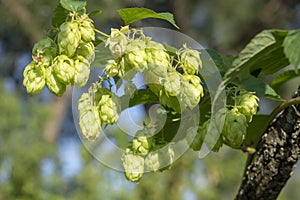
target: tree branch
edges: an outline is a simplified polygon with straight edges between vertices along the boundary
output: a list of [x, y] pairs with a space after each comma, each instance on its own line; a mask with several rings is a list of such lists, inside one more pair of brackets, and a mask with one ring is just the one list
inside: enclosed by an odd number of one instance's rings
[[[272, 200], [276, 199], [290, 177], [295, 167], [300, 155], [300, 104], [290, 105], [277, 115], [277, 116], [269, 126], [266, 132], [263, 136], [260, 144], [257, 150], [257, 154], [248, 167], [244, 177], [243, 178], [239, 191], [235, 199], [240, 200]], [[295, 98], [300, 97], [300, 86], [294, 97]]]

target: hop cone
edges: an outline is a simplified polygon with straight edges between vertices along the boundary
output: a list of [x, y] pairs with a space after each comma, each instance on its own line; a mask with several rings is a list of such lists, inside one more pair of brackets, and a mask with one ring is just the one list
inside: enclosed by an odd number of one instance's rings
[[195, 50], [190, 49], [185, 46], [184, 46], [183, 50], [180, 53], [179, 57], [182, 69], [183, 69], [184, 73], [189, 74], [197, 74], [198, 72], [198, 68], [203, 66], [200, 58], [200, 52]]
[[77, 22], [64, 22], [60, 27], [60, 31], [58, 34], [58, 42], [59, 50], [60, 54], [64, 54], [70, 57], [74, 55], [79, 44], [81, 37], [78, 24]]
[[84, 18], [82, 22], [80, 24], [79, 28], [81, 36], [82, 41], [86, 42], [87, 43], [88, 43], [95, 40], [95, 37], [94, 26], [91, 19], [86, 14], [82, 17]]
[[85, 108], [91, 106], [92, 106], [92, 101], [89, 93], [83, 93], [78, 101], [78, 110], [80, 111], [84, 111]]
[[125, 26], [124, 28], [120, 30], [116, 29], [111, 29], [111, 34], [109, 38], [107, 40], [105, 46], [108, 47], [109, 47], [110, 51], [113, 55], [120, 56], [121, 56], [125, 53], [127, 44], [128, 44], [129, 39], [128, 38], [124, 33], [128, 32], [127, 31]]
[[62, 83], [67, 84], [73, 84], [76, 71], [76, 70], [74, 67], [74, 61], [66, 56], [67, 55], [58, 55], [54, 60], [52, 66], [57, 77]]
[[187, 134], [186, 139], [190, 148], [194, 150], [195, 151], [199, 151], [201, 149], [204, 139], [206, 133], [204, 132], [202, 128], [195, 127], [191, 127], [187, 130]]
[[57, 46], [53, 40], [50, 38], [48, 37], [41, 40], [35, 44], [32, 50], [33, 59], [37, 62], [39, 62], [43, 63], [45, 67], [49, 66], [52, 59], [56, 56], [57, 52]]
[[60, 96], [64, 93], [66, 89], [66, 85], [59, 80], [54, 72], [52, 67], [51, 67], [47, 69], [46, 84], [49, 90], [53, 93], [58, 96]]
[[247, 121], [246, 116], [238, 112], [237, 108], [235, 107], [226, 114], [225, 122], [224, 127], [222, 133], [225, 138], [225, 139], [230, 146], [234, 148], [240, 147], [240, 146], [242, 143], [243, 142], [247, 127]]
[[145, 160], [145, 164], [148, 170], [151, 171], [163, 171], [167, 169], [170, 169], [171, 165], [174, 161], [174, 152], [170, 145], [166, 146], [157, 146], [155, 151], [150, 152], [146, 157]]
[[170, 61], [170, 57], [163, 46], [159, 43], [152, 41], [148, 41], [146, 45], [147, 45], [145, 51], [147, 55], [147, 60], [149, 69], [156, 75], [160, 77], [166, 77], [168, 74], [168, 70], [171, 66]]
[[[132, 149], [135, 153], [143, 156], [147, 155], [151, 148], [152, 148], [153, 144], [154, 143], [153, 138], [145, 136], [148, 135], [147, 130], [148, 129], [145, 129], [143, 130], [138, 131], [137, 136], [133, 139], [132, 144]], [[142, 133], [145, 132], [147, 133]]]
[[180, 80], [181, 78], [179, 73], [175, 71], [171, 72], [170, 72], [167, 77], [165, 77], [163, 85], [167, 95], [170, 96], [177, 96], [180, 92], [180, 84], [181, 86]]
[[126, 50], [125, 60], [131, 67], [137, 71], [142, 72], [147, 68], [147, 55], [145, 51], [145, 43], [144, 41], [140, 39], [133, 40], [133, 41], [127, 45]]
[[45, 85], [45, 71], [44, 67], [39, 65], [33, 61], [31, 63], [27, 65], [23, 73], [24, 78], [23, 80], [23, 84], [26, 88], [27, 92], [31, 94], [36, 94], [42, 91]]
[[118, 73], [122, 70], [120, 69], [119, 68], [120, 64], [119, 66], [118, 63], [114, 60], [108, 60], [105, 68], [105, 72], [108, 77], [113, 77], [119, 75], [121, 78], [123, 73], [124, 74], [125, 72]]
[[92, 101], [88, 93], [83, 93], [78, 102], [79, 118], [79, 123], [81, 132], [84, 137], [85, 138], [89, 140], [94, 140], [99, 136], [101, 129], [101, 122], [99, 114], [97, 107], [92, 105]]
[[203, 88], [201, 84], [201, 81], [199, 77], [194, 75], [190, 75], [184, 74], [183, 77], [182, 82], [181, 93], [180, 97], [181, 103], [187, 107], [192, 108], [193, 108], [199, 104], [201, 97], [203, 97], [204, 93], [203, 92]]
[[94, 45], [91, 41], [90, 43], [80, 43], [77, 49], [76, 53], [78, 56], [82, 56], [86, 59], [91, 63], [94, 61], [95, 55], [94, 48], [95, 50]]
[[125, 154], [123, 155], [122, 159], [122, 163], [127, 180], [134, 182], [139, 182], [144, 172], [144, 158], [141, 156], [134, 154], [127, 149]]
[[85, 86], [89, 78], [90, 70], [90, 65], [88, 61], [89, 60], [87, 60], [81, 56], [78, 56], [74, 63], [74, 66], [76, 71], [74, 79], [74, 84], [79, 87]]
[[208, 120], [204, 122], [199, 131], [203, 137], [205, 143], [209, 149], [217, 153], [222, 146], [223, 144], [223, 138], [221, 134], [221, 130], [218, 129], [219, 127], [217, 123], [219, 122], [217, 120], [213, 120], [209, 119]]
[[118, 109], [117, 105], [113, 100], [110, 95], [102, 95], [102, 96], [99, 103], [99, 111], [100, 117], [103, 122], [108, 124], [112, 124], [117, 122], [119, 116], [118, 113]]
[[239, 112], [246, 116], [248, 122], [251, 122], [252, 120], [252, 116], [256, 114], [257, 111], [259, 98], [252, 93], [248, 92], [247, 93], [243, 93], [237, 97], [236, 102], [238, 106], [238, 108], [237, 106]]

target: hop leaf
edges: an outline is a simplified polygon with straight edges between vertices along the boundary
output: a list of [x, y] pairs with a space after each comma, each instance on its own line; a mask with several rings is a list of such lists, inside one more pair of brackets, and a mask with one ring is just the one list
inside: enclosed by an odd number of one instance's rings
[[89, 60], [87, 60], [81, 56], [78, 56], [74, 63], [75, 69], [76, 71], [74, 79], [74, 84], [78, 86], [78, 87], [82, 87], [82, 86], [86, 85], [87, 82], [90, 74], [90, 65], [88, 61]]
[[235, 106], [233, 109], [228, 112], [227, 112], [225, 120], [224, 128], [223, 129], [222, 134], [227, 142], [231, 147], [236, 148], [240, 147], [245, 137], [247, 126], [247, 120], [245, 116], [246, 115], [241, 114]]
[[57, 77], [62, 83], [67, 84], [73, 84], [76, 71], [74, 67], [74, 61], [66, 56], [67, 55], [58, 55], [54, 60], [52, 66]]
[[52, 67], [51, 67], [47, 69], [46, 84], [49, 90], [53, 93], [58, 96], [60, 96], [64, 93], [66, 89], [66, 85], [65, 84], [60, 82], [60, 81], [56, 76], [54, 72]]
[[119, 117], [118, 112], [118, 106], [115, 101], [114, 102], [110, 95], [105, 95], [107, 94], [103, 95], [102, 96], [99, 102], [99, 112], [101, 120], [105, 123], [110, 124], [116, 123]]
[[64, 54], [70, 57], [73, 56], [80, 42], [81, 37], [79, 29], [78, 22], [74, 22], [64, 22], [60, 27], [60, 31], [58, 34], [58, 42], [59, 50], [60, 54]]
[[248, 122], [251, 122], [252, 120], [252, 116], [256, 114], [257, 111], [259, 98], [252, 93], [250, 92], [246, 92], [244, 93], [243, 93], [238, 96], [237, 95], [236, 101], [237, 107], [239, 112], [246, 116]]
[[145, 164], [148, 170], [151, 171], [163, 171], [167, 169], [170, 169], [171, 165], [174, 161], [174, 152], [171, 146], [171, 145], [164, 146], [160, 145], [158, 146], [156, 146], [156, 150], [154, 150], [147, 155], [145, 159]]
[[127, 180], [134, 182], [139, 182], [144, 172], [144, 158], [141, 156], [134, 154], [128, 149], [126, 149], [126, 153], [122, 156], [122, 163], [125, 173]]
[[31, 63], [27, 65], [23, 73], [24, 78], [23, 80], [23, 84], [26, 88], [27, 92], [31, 94], [36, 94], [42, 91], [45, 85], [45, 71], [44, 67], [32, 61]]

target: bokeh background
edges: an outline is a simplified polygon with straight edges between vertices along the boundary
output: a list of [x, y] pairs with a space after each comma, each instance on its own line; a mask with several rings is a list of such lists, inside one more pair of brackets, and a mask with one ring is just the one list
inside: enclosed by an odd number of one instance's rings
[[[24, 68], [31, 60], [31, 49], [34, 43], [43, 37], [51, 26], [51, 18], [58, 1], [34, 0], [0, 0], [0, 200], [69, 199], [73, 200], [80, 199], [96, 200], [101, 199], [125, 200], [144, 199], [167, 199], [210, 200], [233, 199], [241, 180], [246, 158], [246, 154], [225, 147], [218, 153], [212, 153], [203, 159], [198, 159], [196, 153], [188, 152], [180, 159], [175, 162], [171, 170], [160, 173], [154, 173], [146, 174], [139, 184], [129, 183], [124, 177], [123, 173], [115, 171], [106, 167], [94, 159], [82, 145], [76, 132], [72, 114], [71, 87], [61, 98], [57, 98], [46, 89], [41, 94], [33, 96], [27, 95], [22, 84], [22, 73]], [[149, 8], [159, 12], [173, 12], [178, 25], [181, 27], [180, 31], [192, 37], [205, 47], [214, 49], [224, 54], [237, 54], [253, 36], [262, 30], [272, 28], [291, 29], [300, 28], [300, 2], [292, 0], [153, 0], [88, 0], [88, 11], [97, 10], [103, 10], [102, 14], [93, 17], [97, 28], [109, 33], [111, 27], [118, 27], [123, 24], [116, 11], [119, 8], [136, 6]], [[278, 199], [297, 200], [300, 195], [300, 170], [298, 167]], [[169, 24], [161, 21], [148, 19], [134, 24], [134, 26], [160, 26], [172, 28]], [[297, 86], [295, 82], [281, 89], [282, 95], [288, 97]]]

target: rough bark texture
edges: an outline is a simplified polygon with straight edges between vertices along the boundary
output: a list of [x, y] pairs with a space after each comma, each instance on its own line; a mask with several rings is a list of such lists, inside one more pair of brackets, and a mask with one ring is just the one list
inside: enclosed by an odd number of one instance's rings
[[[285, 109], [280, 113], [277, 116], [269, 126], [266, 132], [263, 136], [256, 155], [252, 162], [249, 166], [243, 179], [238, 193], [236, 197], [237, 200], [275, 200], [286, 183], [292, 174], [294, 168], [300, 155], [300, 104], [296, 104]], [[300, 87], [299, 87], [294, 97], [300, 97]]]

